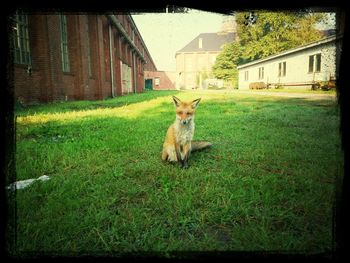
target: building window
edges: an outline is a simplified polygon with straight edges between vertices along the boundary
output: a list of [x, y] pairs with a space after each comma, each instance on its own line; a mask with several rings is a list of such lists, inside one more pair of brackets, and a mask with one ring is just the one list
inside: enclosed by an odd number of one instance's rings
[[264, 67], [260, 67], [259, 70], [259, 80], [264, 78]]
[[307, 72], [311, 73], [316, 72], [320, 72], [321, 70], [321, 54], [314, 54], [316, 55], [309, 56], [309, 69], [308, 67], [309, 71]]
[[320, 72], [321, 70], [321, 54], [317, 54], [316, 57], [316, 72]]
[[313, 72], [314, 58], [314, 56], [309, 56], [309, 72], [308, 70], [309, 73]]
[[248, 81], [248, 71], [246, 71], [244, 72], [245, 76], [244, 74], [244, 80], [247, 81]]
[[160, 85], [160, 79], [161, 78], [157, 77], [155, 79], [155, 85], [158, 86]]
[[286, 62], [280, 62], [278, 68], [278, 77], [282, 77], [286, 76]]
[[61, 48], [62, 64], [62, 68], [63, 72], [70, 72], [69, 59], [68, 46], [68, 42], [67, 23], [66, 16], [64, 15], [60, 15], [60, 22], [61, 40]]
[[320, 72], [321, 70], [321, 54], [319, 54], [321, 53], [309, 56], [309, 71], [307, 72], [311, 73], [316, 72]]
[[23, 14], [24, 13], [16, 12], [15, 16], [14, 17], [14, 25], [12, 28], [13, 32], [13, 36], [14, 58], [14, 62], [18, 64], [30, 65], [31, 63], [31, 56], [29, 44], [28, 20], [28, 16]]
[[90, 38], [90, 32], [89, 21], [89, 17], [87, 17], [86, 22], [86, 34], [87, 38], [86, 40], [87, 48], [87, 52], [88, 68], [88, 72], [90, 79], [92, 76], [92, 66], [91, 55]]

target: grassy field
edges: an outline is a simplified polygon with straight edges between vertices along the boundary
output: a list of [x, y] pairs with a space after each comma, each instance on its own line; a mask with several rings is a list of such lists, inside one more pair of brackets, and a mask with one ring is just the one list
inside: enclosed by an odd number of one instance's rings
[[[333, 213], [336, 181], [342, 177], [343, 156], [340, 147], [339, 122], [339, 111], [335, 101], [328, 99], [320, 100], [274, 97], [249, 94], [204, 92], [156, 91], [93, 102], [69, 102], [16, 109], [16, 167], [17, 181], [47, 175], [51, 177], [50, 181], [36, 183], [10, 196], [16, 200], [16, 234], [13, 255], [115, 255], [153, 252], [170, 256], [173, 252], [196, 251], [270, 251], [281, 253], [329, 253], [334, 247], [333, 224]], [[189, 162], [190, 168], [186, 170], [161, 161], [160, 154], [166, 130], [175, 118], [171, 95], [184, 99], [203, 98], [197, 111], [195, 139], [206, 139], [213, 143], [213, 148], [192, 155]]]

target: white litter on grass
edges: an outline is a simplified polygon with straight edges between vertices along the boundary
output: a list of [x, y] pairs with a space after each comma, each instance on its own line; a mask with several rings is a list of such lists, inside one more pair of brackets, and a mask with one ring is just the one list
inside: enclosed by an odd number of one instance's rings
[[38, 180], [42, 181], [46, 181], [50, 179], [49, 176], [45, 175], [44, 175], [42, 176], [41, 176], [36, 179], [30, 179], [18, 181], [13, 183], [6, 187], [6, 189], [13, 190], [17, 189], [22, 189], [30, 185], [34, 182]]

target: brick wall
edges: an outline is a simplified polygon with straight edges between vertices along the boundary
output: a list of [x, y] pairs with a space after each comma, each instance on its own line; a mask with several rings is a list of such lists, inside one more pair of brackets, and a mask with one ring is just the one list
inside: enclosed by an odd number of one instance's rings
[[[14, 75], [15, 99], [19, 100], [26, 104], [45, 103], [60, 100], [93, 100], [106, 98], [112, 96], [111, 68], [109, 27], [110, 23], [106, 15], [67, 15], [68, 47], [70, 72], [63, 72], [62, 68], [60, 15], [44, 15], [34, 14], [28, 16], [28, 23], [29, 39], [32, 62], [31, 74], [27, 73], [27, 65], [14, 64]], [[145, 64], [134, 50], [125, 40], [114, 26], [111, 26], [112, 32], [112, 43], [114, 96], [122, 95], [121, 61], [131, 67], [131, 76], [132, 92], [142, 92], [144, 88], [144, 68], [156, 70], [154, 63], [143, 43], [142, 38], [134, 27], [134, 43], [139, 49], [143, 49], [147, 64]], [[121, 20], [126, 32], [132, 33], [133, 24], [128, 15], [117, 15]], [[91, 76], [89, 72], [89, 53], [91, 66]]]
[[[174, 80], [171, 80], [171, 76], [169, 77], [170, 74], [164, 71], [145, 71], [144, 79], [152, 79], [152, 85], [154, 90], [171, 90], [175, 89], [175, 85]], [[158, 85], [156, 79], [159, 78], [159, 83]]]
[[49, 73], [49, 68], [45, 65], [49, 65], [48, 54], [48, 45], [45, 36], [47, 36], [47, 29], [45, 16], [36, 20], [29, 16], [29, 29], [34, 32], [29, 37], [31, 47], [37, 47], [32, 50], [32, 57], [36, 57], [37, 59], [33, 61], [31, 75], [27, 74], [27, 65], [15, 65], [14, 70], [14, 76], [15, 98], [24, 103], [36, 103], [42, 101], [44, 102], [49, 100], [47, 92], [46, 92], [50, 85], [50, 79], [46, 78]]

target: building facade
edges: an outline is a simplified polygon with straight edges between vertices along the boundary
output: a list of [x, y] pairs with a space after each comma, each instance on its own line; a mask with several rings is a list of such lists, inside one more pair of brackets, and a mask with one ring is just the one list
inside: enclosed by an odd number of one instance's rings
[[145, 88], [151, 90], [172, 90], [176, 89], [175, 78], [175, 72], [169, 71], [145, 71], [144, 75], [145, 79]]
[[236, 24], [234, 18], [230, 19], [225, 19], [223, 22], [221, 31], [216, 33], [204, 33], [200, 34], [183, 48], [176, 52], [175, 59], [176, 57], [176, 89], [200, 89], [204, 87], [204, 80], [213, 77], [211, 74], [212, 70], [212, 67], [215, 63], [216, 58], [221, 51], [224, 44], [235, 41], [237, 39], [236, 28]]
[[239, 82], [239, 89], [245, 89], [254, 88], [254, 86], [267, 87], [275, 87], [279, 86], [288, 87], [302, 87], [300, 88], [310, 87], [318, 82], [325, 82], [336, 79], [336, 71], [339, 55], [341, 42], [339, 37], [334, 36], [330, 36], [315, 42], [279, 53], [271, 56], [238, 66]]
[[83, 14], [79, 15], [65, 14], [33, 14], [29, 15], [18, 12], [12, 16], [11, 48], [13, 57], [13, 83], [15, 99], [25, 104], [44, 103], [60, 100], [95, 100], [118, 96], [130, 93], [142, 92], [144, 88], [144, 70], [157, 71], [156, 67], [138, 30], [130, 14], [98, 15]]

